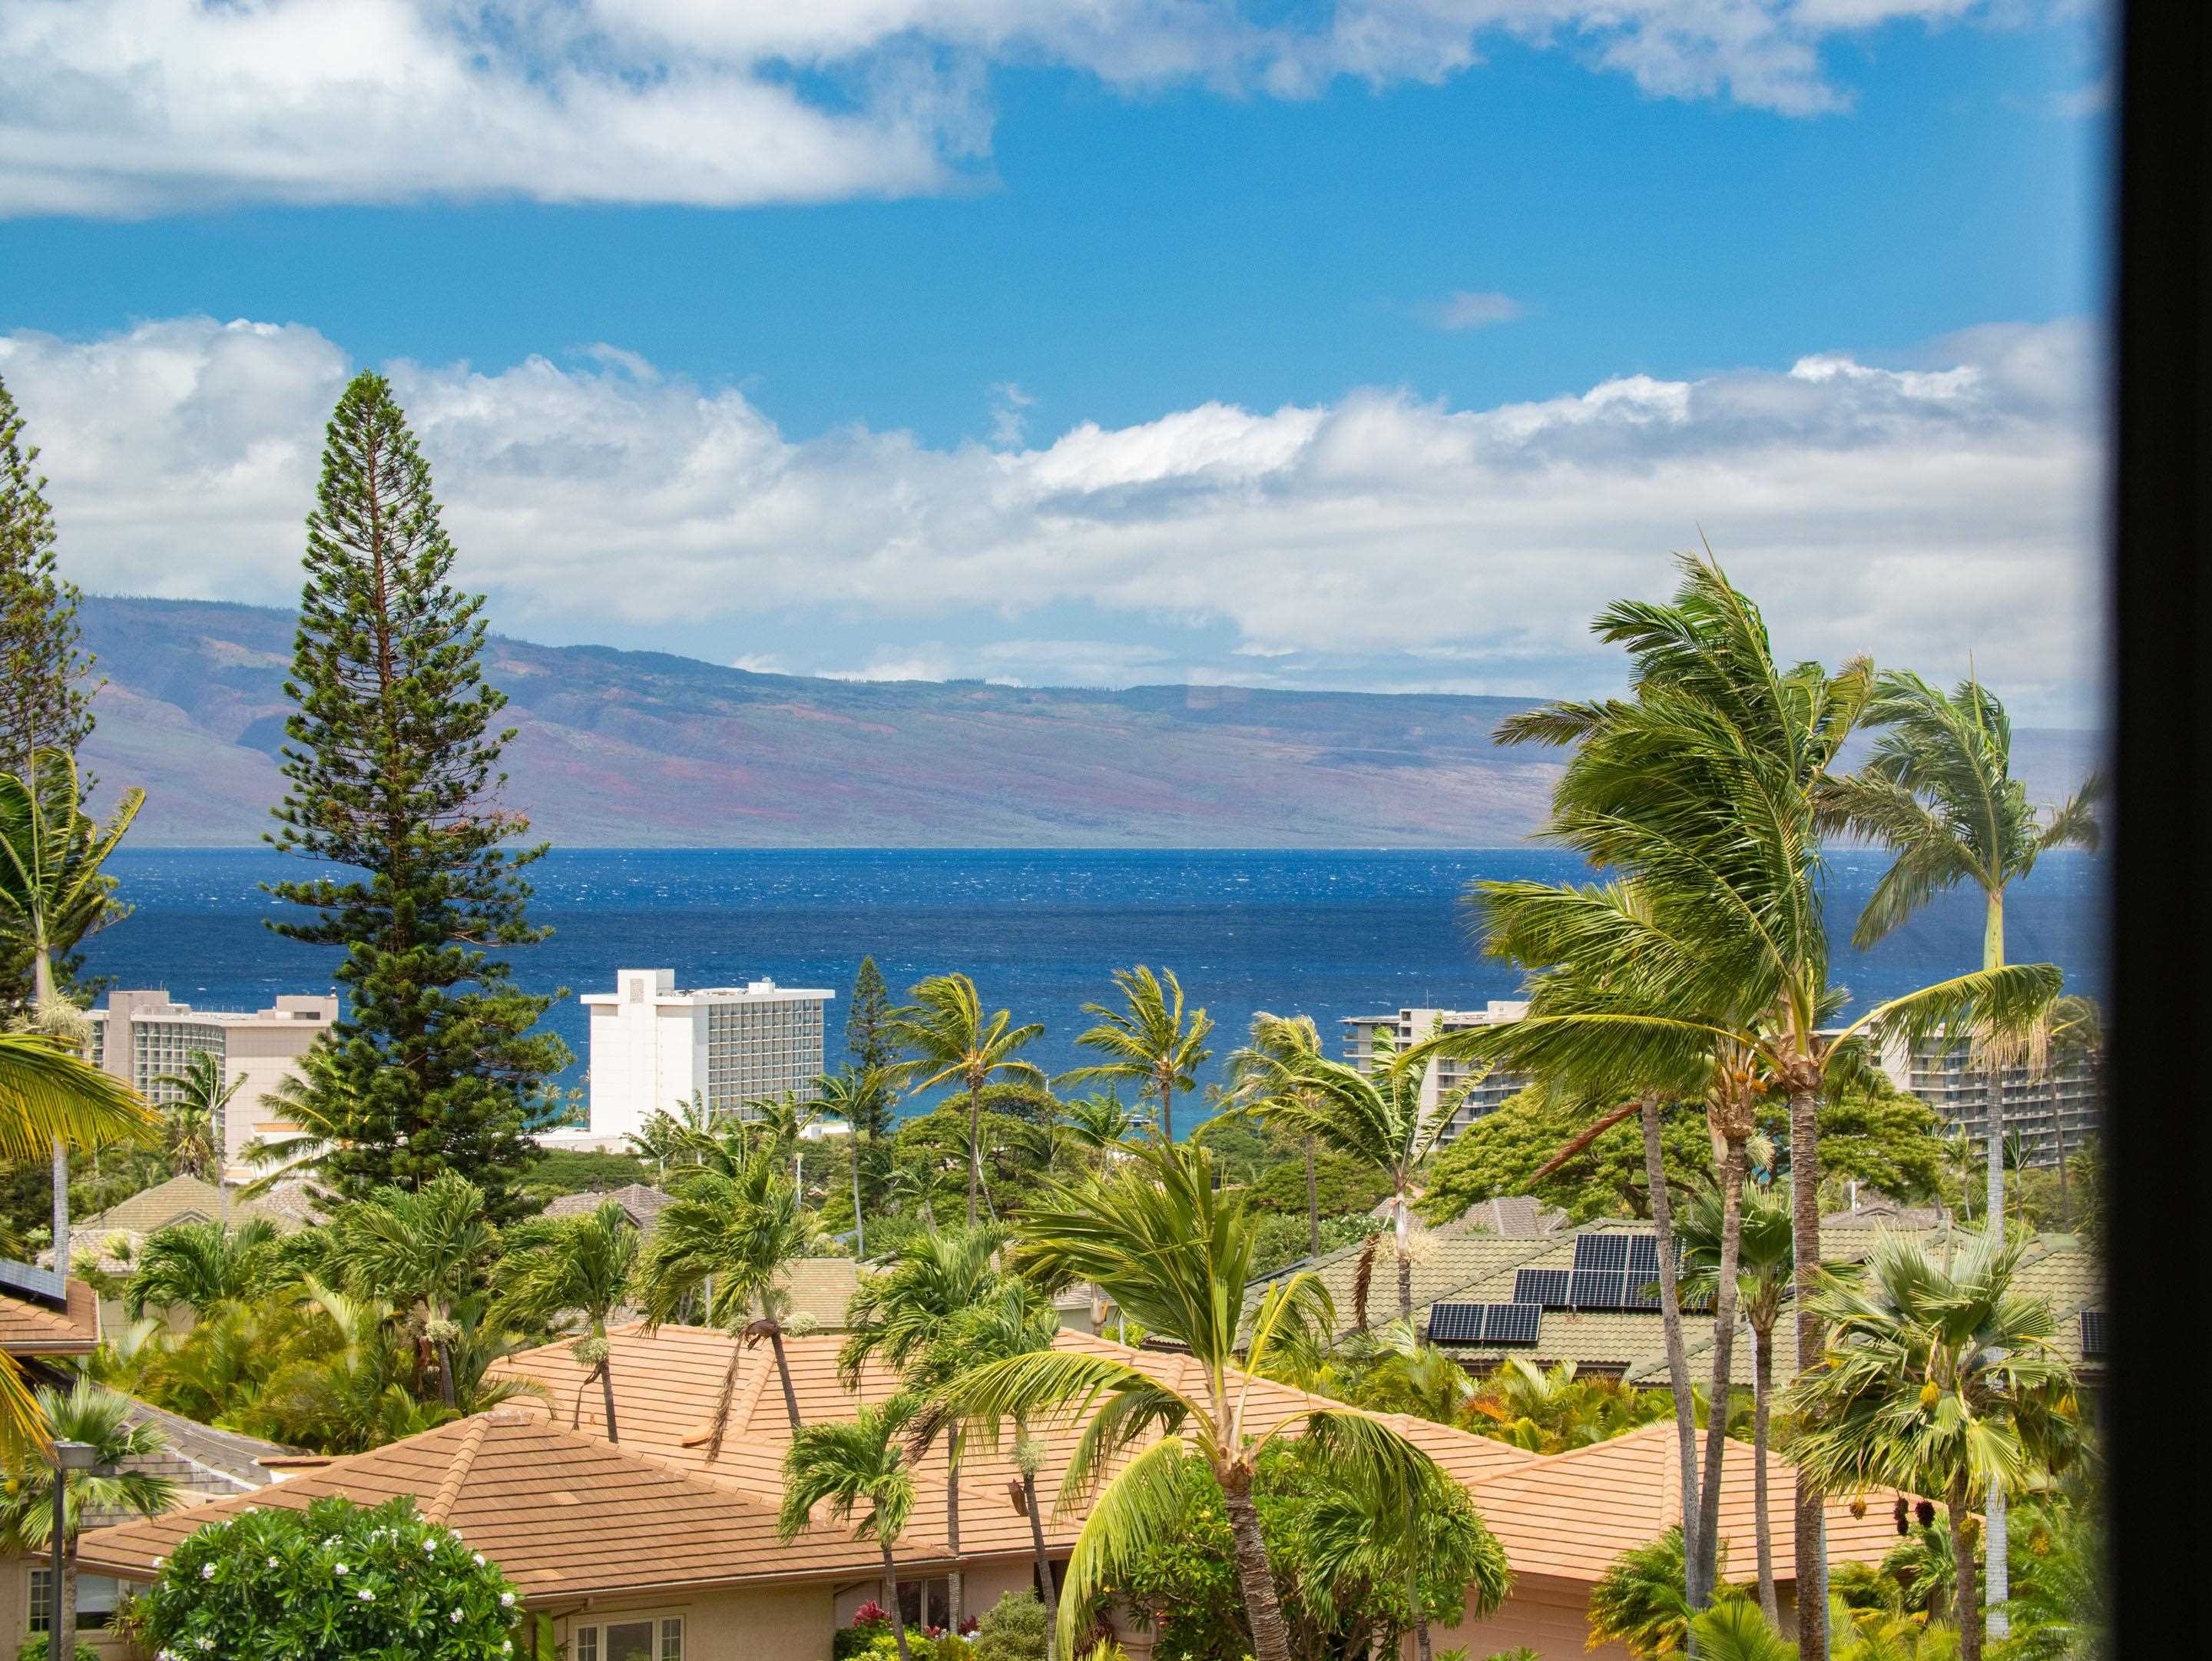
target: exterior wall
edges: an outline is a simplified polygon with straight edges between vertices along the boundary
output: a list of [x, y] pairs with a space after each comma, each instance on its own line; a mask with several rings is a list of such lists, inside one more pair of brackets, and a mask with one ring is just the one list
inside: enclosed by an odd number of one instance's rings
[[568, 1612], [554, 1621], [556, 1636], [572, 1657], [574, 1628], [606, 1616], [627, 1614], [684, 1616], [685, 1626], [684, 1661], [829, 1661], [832, 1628], [830, 1587], [820, 1585], [792, 1588], [728, 1588], [671, 1596], [594, 1600], [584, 1610]]
[[[963, 1615], [978, 1617], [1009, 1591], [1029, 1592], [1035, 1585], [1033, 1562], [1027, 1557], [972, 1561], [966, 1569], [963, 1591]], [[873, 1577], [864, 1581], [841, 1582], [836, 1589], [833, 1601], [834, 1625], [848, 1625], [858, 1608], [871, 1601], [881, 1601], [880, 1579]], [[901, 1583], [944, 1579], [943, 1568], [908, 1573], [902, 1567]], [[827, 1658], [826, 1639], [823, 1656]]]
[[[2004, 1135], [2019, 1139], [2027, 1164], [2039, 1168], [2056, 1167], [2061, 1129], [2069, 1153], [2099, 1132], [2103, 1098], [2095, 1062], [2075, 1059], [2036, 1077], [2024, 1065], [2003, 1068], [2001, 1076]], [[1968, 1043], [1937, 1036], [1908, 1047], [1900, 1037], [1884, 1045], [1878, 1062], [1894, 1086], [1924, 1100], [1949, 1126], [1964, 1130], [1972, 1141], [1986, 1148], [1989, 1116], [1989, 1083], [1986, 1071], [1971, 1062]]]
[[[1541, 1661], [1577, 1661], [1593, 1656], [1602, 1661], [1631, 1661], [1626, 1647], [1612, 1643], [1592, 1649], [1588, 1646], [1587, 1585], [1534, 1576], [1519, 1577], [1504, 1603], [1489, 1616], [1461, 1626], [1431, 1628], [1433, 1648], [1464, 1647], [1471, 1657], [1482, 1658], [1523, 1646], [1534, 1651]], [[1411, 1658], [1414, 1641], [1409, 1634], [1402, 1652]]]
[[[1344, 1019], [1343, 1058], [1363, 1072], [1371, 1070], [1378, 1034], [1388, 1032], [1395, 1049], [1401, 1050], [1438, 1033], [1489, 1026], [1515, 1019], [1526, 1012], [1526, 1002], [1493, 999], [1481, 1011], [1455, 1011], [1431, 1008], [1404, 1008], [1394, 1014]], [[1431, 1112], [1437, 1111], [1447, 1098], [1456, 1096], [1450, 1119], [1439, 1140], [1449, 1143], [1468, 1126], [1486, 1116], [1528, 1083], [1528, 1076], [1499, 1069], [1480, 1074], [1480, 1068], [1446, 1057], [1431, 1065], [1424, 1081], [1423, 1104]]]

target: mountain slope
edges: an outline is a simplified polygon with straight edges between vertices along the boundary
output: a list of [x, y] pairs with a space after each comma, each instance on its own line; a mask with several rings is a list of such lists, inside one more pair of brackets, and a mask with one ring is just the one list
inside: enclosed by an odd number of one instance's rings
[[[1519, 842], [1540, 823], [1557, 763], [1539, 752], [1499, 750], [1488, 735], [1523, 699], [1150, 686], [1118, 691], [930, 683], [854, 683], [750, 672], [669, 655], [500, 640], [488, 652], [488, 678], [509, 695], [507, 804], [530, 815], [535, 832], [567, 846], [1489, 846]], [[136, 845], [223, 845], [258, 841], [283, 784], [277, 771], [294, 623], [289, 611], [219, 603], [92, 597], [82, 607], [86, 638], [106, 678], [86, 761], [106, 787], [143, 783], [149, 799], [131, 838]], [[2087, 768], [2092, 741], [2083, 733], [2022, 733], [2021, 766], [2036, 789], [2056, 789]]]

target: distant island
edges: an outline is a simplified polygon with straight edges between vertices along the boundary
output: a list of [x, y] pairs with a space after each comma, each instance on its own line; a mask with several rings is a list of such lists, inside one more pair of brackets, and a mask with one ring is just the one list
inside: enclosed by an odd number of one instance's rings
[[[927, 682], [866, 683], [753, 672], [669, 654], [497, 639], [489, 651], [488, 675], [510, 697], [506, 804], [531, 816], [535, 832], [568, 847], [1483, 847], [1521, 844], [1541, 823], [1557, 764], [1547, 751], [1498, 748], [1490, 733], [1528, 699], [1169, 685], [1111, 691]], [[142, 783], [149, 793], [132, 845], [221, 846], [258, 843], [276, 800], [294, 622], [289, 611], [224, 603], [87, 596], [80, 618], [105, 680], [84, 763], [108, 787]], [[2094, 764], [2094, 733], [2027, 728], [2014, 734], [2014, 770], [2039, 799], [2061, 794]]]

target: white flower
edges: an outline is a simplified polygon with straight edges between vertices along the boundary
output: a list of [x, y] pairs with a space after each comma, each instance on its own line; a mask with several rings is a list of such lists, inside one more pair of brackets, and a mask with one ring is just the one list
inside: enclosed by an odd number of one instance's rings
[[514, 1594], [511, 1591], [501, 1592], [500, 1602], [502, 1607], [512, 1607], [515, 1601]]
[[210, 1579], [214, 1577], [216, 1571], [215, 1565], [211, 1562], [204, 1565], [200, 1572], [202, 1579]]
[[280, 1567], [279, 1559], [274, 1555], [270, 1555], [266, 1559], [267, 1567], [273, 1569]]
[[349, 1566], [341, 1561], [334, 1565], [334, 1573], [340, 1577], [345, 1576], [349, 1572]]
[[486, 1561], [481, 1553], [474, 1555], [473, 1561], [476, 1566], [481, 1567], [484, 1565]]
[[459, 1623], [464, 1618], [464, 1611], [459, 1608], [455, 1608], [450, 1612], [449, 1618], [450, 1621], [456, 1624]]
[[511, 1640], [503, 1640], [501, 1652], [502, 1655], [512, 1654], [513, 1647]]
[[371, 1589], [364, 1587], [358, 1591], [356, 1595], [359, 1600], [364, 1603], [371, 1603], [374, 1601], [374, 1594]]
[[434, 1538], [425, 1538], [422, 1544], [426, 1555], [434, 1555], [437, 1548], [437, 1543]]
[[153, 1568], [158, 1572], [164, 1567], [167, 1560], [165, 1556], [158, 1556], [153, 1561]]

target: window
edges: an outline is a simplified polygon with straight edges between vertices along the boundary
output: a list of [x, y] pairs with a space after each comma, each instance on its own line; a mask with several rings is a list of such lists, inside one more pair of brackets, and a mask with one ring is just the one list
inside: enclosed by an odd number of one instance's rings
[[[78, 1630], [106, 1628], [113, 1619], [122, 1598], [121, 1582], [108, 1577], [80, 1573], [76, 1579], [76, 1626]], [[52, 1613], [52, 1577], [51, 1569], [35, 1567], [30, 1571], [28, 1631], [44, 1634], [51, 1629]]]
[[572, 1648], [574, 1661], [684, 1661], [684, 1618], [679, 1615], [635, 1614], [613, 1616], [574, 1627]]

